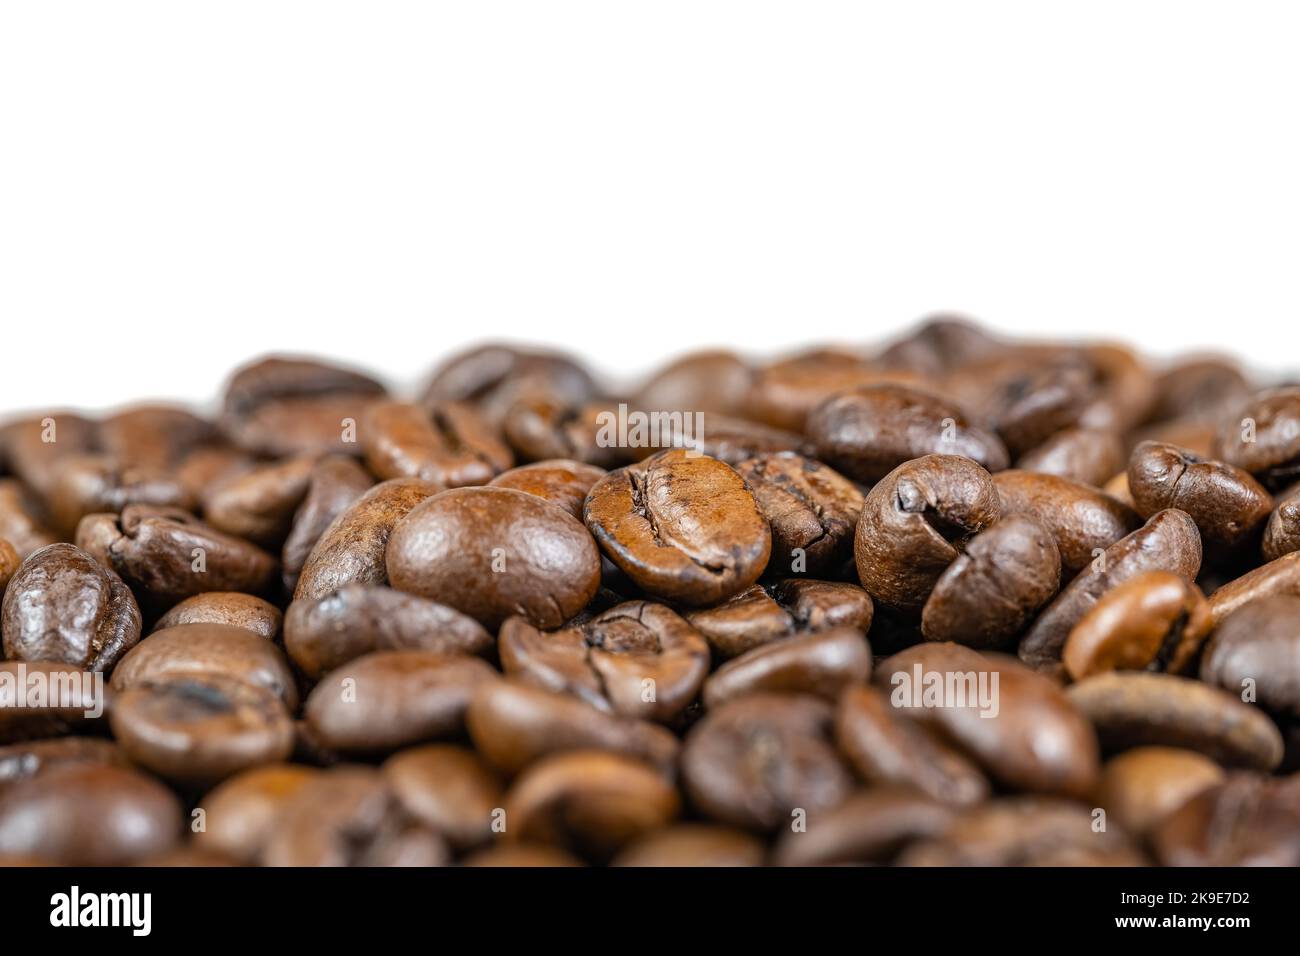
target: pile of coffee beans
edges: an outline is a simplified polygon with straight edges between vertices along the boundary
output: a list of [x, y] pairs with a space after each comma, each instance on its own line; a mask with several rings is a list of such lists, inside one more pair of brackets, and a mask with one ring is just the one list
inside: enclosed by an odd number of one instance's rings
[[235, 370], [211, 414], [160, 403], [95, 415], [38, 409], [0, 425], [0, 578], [4, 660], [0, 664], [0, 863], [42, 865], [512, 865], [1300, 865], [1300, 386], [1258, 379], [1226, 357], [1153, 362], [1120, 345], [1006, 340], [959, 319], [938, 318], [877, 347], [821, 347], [771, 360], [719, 350], [687, 354], [642, 382], [620, 386], [556, 351], [488, 345], [450, 357], [412, 394], [331, 362], [279, 355]]

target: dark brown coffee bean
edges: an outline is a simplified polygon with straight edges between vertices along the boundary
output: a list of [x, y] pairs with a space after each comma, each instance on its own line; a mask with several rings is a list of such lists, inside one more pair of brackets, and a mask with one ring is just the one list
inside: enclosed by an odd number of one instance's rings
[[66, 536], [72, 536], [82, 518], [92, 513], [121, 511], [132, 504], [193, 509], [194, 502], [187, 489], [168, 471], [155, 467], [128, 464], [108, 456], [98, 455], [68, 456], [61, 461], [47, 497], [50, 517], [55, 528]]
[[1069, 687], [1066, 692], [1072, 704], [1093, 723], [1104, 751], [1111, 753], [1142, 745], [1182, 747], [1200, 752], [1224, 766], [1269, 770], [1277, 766], [1283, 757], [1283, 743], [1278, 729], [1262, 711], [1242, 702], [1238, 697], [1200, 682], [1167, 674], [1131, 672], [1111, 672], [1091, 677]]
[[18, 569], [21, 560], [16, 550], [8, 540], [0, 537], [0, 596], [1, 598], [9, 582]]
[[755, 693], [766, 692], [807, 694], [835, 702], [844, 688], [865, 681], [870, 675], [872, 661], [870, 648], [862, 633], [851, 629], [836, 629], [819, 633], [785, 639], [763, 645], [725, 663], [707, 679], [703, 692], [704, 704], [713, 711], [731, 700]]
[[718, 659], [727, 660], [773, 641], [794, 636], [797, 632], [797, 622], [788, 609], [784, 607], [761, 585], [755, 584], [724, 602], [713, 607], [690, 612], [688, 618], [692, 625], [703, 634]]
[[978, 648], [999, 648], [1014, 640], [1031, 618], [1058, 593], [1061, 575], [1060, 557], [1053, 537], [1044, 525], [1028, 514], [1009, 514], [971, 538], [962, 553], [947, 568], [939, 578], [922, 610], [922, 632], [928, 641], [952, 641]]
[[92, 761], [76, 761], [53, 768], [0, 790], [0, 853], [30, 855], [60, 866], [123, 866], [169, 850], [178, 840], [181, 830], [181, 807], [170, 791], [159, 782], [137, 771]]
[[249, 767], [281, 761], [291, 755], [294, 733], [289, 713], [275, 693], [252, 684], [217, 675], [208, 675], [137, 684], [119, 695], [110, 715], [111, 730], [121, 747], [135, 763], [165, 779], [186, 785], [208, 785]]
[[1234, 775], [1219, 785], [1204, 789], [1163, 820], [1150, 836], [1158, 862], [1166, 866], [1277, 866], [1294, 867], [1300, 864], [1300, 777], [1293, 776], [1279, 780], [1243, 773]]
[[1005, 469], [1009, 463], [1007, 450], [998, 438], [974, 425], [955, 404], [926, 392], [897, 385], [875, 385], [831, 397], [809, 415], [807, 429], [819, 457], [856, 481], [877, 482], [904, 462], [930, 455], [964, 456], [993, 472]]
[[1007, 347], [1006, 343], [991, 335], [965, 318], [955, 315], [938, 315], [928, 319], [918, 327], [884, 349], [876, 362], [883, 368], [911, 370], [927, 376], [936, 377], [998, 354]]
[[86, 418], [70, 412], [56, 410], [37, 414], [0, 426], [0, 444], [10, 472], [15, 475], [43, 501], [47, 501], [63, 460], [71, 456], [93, 453], [97, 447], [97, 424]]
[[1199, 793], [1222, 782], [1225, 776], [1222, 768], [1206, 757], [1185, 749], [1153, 746], [1136, 748], [1115, 756], [1104, 764], [1096, 798], [1108, 815], [1128, 832], [1138, 836], [1145, 835], [1186, 802]]
[[492, 423], [499, 425], [510, 407], [519, 399], [526, 396], [545, 396], [561, 402], [580, 403], [595, 395], [597, 390], [589, 373], [571, 357], [555, 352], [526, 350], [500, 345], [487, 345], [465, 351], [451, 357], [436, 370], [422, 400], [426, 406], [445, 401], [464, 401], [476, 405]]
[[310, 677], [316, 678], [360, 656], [380, 650], [420, 650], [451, 654], [487, 655], [494, 646], [493, 638], [477, 621], [445, 605], [386, 587], [350, 585], [322, 598], [297, 600], [290, 604], [285, 621], [285, 647], [291, 658]]
[[1199, 588], [1177, 575], [1162, 571], [1147, 571], [1120, 584], [1103, 594], [1072, 630], [1063, 649], [1063, 664], [1072, 679], [1077, 680], [1099, 673], [1117, 670], [1147, 670], [1181, 674], [1192, 666], [1211, 627], [1209, 606]]
[[496, 671], [478, 658], [411, 650], [375, 651], [345, 664], [324, 677], [309, 694], [303, 713], [324, 746], [343, 753], [385, 753], [416, 742], [454, 736], [463, 730], [465, 711], [476, 685], [496, 679]]
[[544, 394], [522, 398], [508, 409], [502, 423], [502, 431], [508, 445], [522, 461], [531, 462], [560, 459], [578, 461], [604, 469], [617, 467], [626, 463], [635, 456], [625, 443], [619, 441], [617, 435], [610, 436], [604, 423], [611, 420], [617, 421], [616, 404], [608, 401], [594, 401], [576, 405], [566, 404]]
[[318, 459], [311, 456], [300, 456], [272, 463], [255, 465], [217, 481], [207, 487], [203, 495], [203, 512], [206, 522], [220, 531], [246, 539], [266, 548], [274, 549], [282, 545], [289, 533], [295, 512], [305, 495]]
[[[103, 677], [67, 663], [17, 660], [0, 662], [0, 743], [14, 743], [75, 733], [91, 732], [112, 703], [112, 694], [99, 682]], [[42, 692], [28, 685], [36, 685]]]
[[1071, 582], [1043, 612], [1020, 641], [1019, 657], [1035, 669], [1052, 671], [1060, 668], [1063, 649], [1071, 631], [1106, 592], [1145, 571], [1162, 570], [1193, 581], [1200, 569], [1201, 543], [1195, 522], [1183, 512], [1172, 509], [1154, 514], [1143, 527], [1110, 546]]
[[298, 701], [296, 685], [282, 651], [272, 642], [245, 628], [221, 624], [193, 623], [179, 625], [156, 631], [125, 655], [113, 671], [111, 685], [115, 691], [123, 692], [134, 687], [186, 678], [201, 680], [210, 676], [230, 678], [268, 690], [280, 698], [291, 711], [296, 709]]
[[411, 748], [396, 753], [385, 762], [381, 769], [390, 788], [409, 815], [443, 837], [459, 851], [472, 848], [492, 840], [494, 821], [504, 807], [504, 796], [498, 776], [472, 751], [452, 745], [437, 744]]
[[751, 830], [770, 831], [790, 825], [799, 810], [811, 817], [842, 802], [853, 789], [852, 777], [830, 742], [833, 719], [832, 707], [824, 701], [807, 696], [758, 693], [733, 700], [706, 715], [689, 733], [682, 752], [681, 769], [684, 785], [694, 807], [710, 819]]
[[1144, 442], [1134, 450], [1127, 470], [1130, 493], [1140, 514], [1148, 516], [1166, 508], [1176, 508], [1190, 515], [1196, 522], [1204, 541], [1227, 548], [1233, 548], [1250, 540], [1268, 518], [1272, 508], [1272, 499], [1269, 493], [1244, 470], [1217, 462], [1204, 461], [1185, 449], [1155, 442]]
[[385, 557], [393, 527], [422, 501], [441, 490], [439, 485], [418, 479], [394, 479], [374, 486], [334, 519], [321, 535], [303, 566], [294, 595], [295, 600], [320, 598], [351, 584], [386, 584], [388, 580]]
[[1180, 361], [1156, 377], [1156, 400], [1149, 415], [1153, 421], [1183, 420], [1188, 421], [1218, 420], [1226, 409], [1234, 409], [1247, 401], [1251, 393], [1250, 383], [1238, 364], [1216, 356]]
[[633, 404], [635, 408], [651, 411], [684, 412], [711, 412], [729, 416], [743, 415], [747, 410], [754, 372], [745, 361], [730, 351], [709, 350], [690, 353], [673, 361], [655, 373], [641, 388]]
[[556, 628], [583, 608], [596, 594], [600, 581], [600, 554], [585, 527], [560, 507], [526, 493], [500, 488], [459, 488], [437, 495], [413, 509], [393, 530], [386, 556], [388, 577], [394, 588], [435, 600], [464, 612], [494, 631], [510, 615], [521, 614], [538, 627]]
[[466, 715], [466, 726], [478, 752], [497, 768], [512, 775], [546, 754], [578, 749], [602, 749], [643, 759], [664, 770], [675, 766], [679, 741], [667, 730], [655, 724], [602, 712], [568, 695], [542, 690], [510, 679], [484, 684], [476, 689]]
[[842, 627], [851, 628], [865, 634], [870, 630], [874, 610], [870, 595], [858, 585], [845, 582], [822, 581], [799, 578], [788, 578], [774, 583], [771, 587], [772, 596], [792, 617], [798, 630], [811, 633]]
[[194, 500], [199, 502], [210, 486], [253, 467], [257, 462], [250, 454], [223, 442], [217, 444], [200, 446], [185, 454], [172, 469], [173, 474]]
[[559, 506], [581, 521], [584, 501], [592, 486], [607, 473], [604, 469], [582, 462], [564, 459], [551, 459], [511, 469], [493, 478], [488, 484], [493, 487], [502, 487], [534, 495]]
[[556, 847], [534, 844], [521, 844], [515, 845], [500, 843], [470, 855], [460, 862], [462, 866], [477, 868], [485, 867], [524, 868], [583, 867], [584, 863], [573, 855]]
[[670, 783], [653, 767], [623, 755], [595, 750], [550, 755], [524, 771], [506, 796], [506, 839], [511, 842], [536, 842], [560, 847], [596, 862], [606, 862], [628, 843], [671, 822], [680, 812], [680, 798]]
[[1021, 513], [1030, 514], [1047, 527], [1056, 541], [1066, 579], [1071, 578], [1090, 564], [1103, 551], [1140, 527], [1143, 521], [1131, 507], [1098, 490], [1062, 477], [1017, 470], [1008, 470], [993, 476], [1004, 514]]
[[1124, 432], [1134, 427], [1147, 418], [1156, 398], [1156, 380], [1148, 366], [1131, 350], [1122, 346], [1108, 344], [1086, 345], [1081, 350], [1093, 367], [1097, 383], [1097, 396], [1080, 412], [1078, 424], [1085, 427]]
[[219, 435], [214, 424], [181, 407], [161, 404], [146, 404], [118, 411], [101, 419], [96, 430], [98, 447], [107, 454], [134, 464], [166, 469], [176, 464], [194, 449], [218, 441]]
[[309, 476], [306, 491], [294, 515], [281, 552], [281, 566], [285, 591], [291, 594], [295, 590], [300, 574], [316, 544], [334, 520], [351, 506], [374, 485], [372, 478], [354, 459], [341, 455], [329, 455], [318, 459]]
[[1300, 552], [1291, 552], [1254, 569], [1234, 580], [1225, 583], [1209, 595], [1210, 611], [1215, 628], [1221, 624], [1229, 615], [1250, 602], [1277, 595], [1300, 595]]
[[732, 468], [712, 458], [676, 448], [607, 475], [593, 486], [586, 503], [585, 520], [604, 553], [643, 590], [654, 596], [695, 606], [717, 603], [745, 589], [761, 575], [770, 555], [771, 535], [768, 524], [744, 481]]
[[1300, 387], [1292, 386], [1262, 392], [1237, 409], [1237, 413], [1224, 418], [1216, 436], [1214, 450], [1216, 458], [1247, 471], [1271, 488], [1285, 487], [1300, 477]]
[[1091, 728], [1070, 704], [1056, 684], [1005, 655], [983, 655], [957, 644], [926, 644], [910, 648], [878, 664], [872, 681], [889, 692], [891, 704], [911, 717], [927, 723], [971, 757], [996, 781], [1018, 790], [1082, 797], [1090, 793], [1098, 772], [1097, 743]]
[[20, 559], [24, 559], [34, 552], [57, 541], [56, 534], [45, 525], [39, 504], [29, 489], [15, 478], [0, 478], [0, 536], [11, 543]]
[[668, 607], [638, 600], [621, 604], [578, 625], [551, 632], [540, 632], [521, 617], [509, 618], [501, 628], [499, 646], [502, 665], [507, 674], [533, 685], [573, 695], [598, 709], [630, 717], [669, 722], [696, 699], [709, 669], [709, 647], [702, 635]]
[[956, 814], [952, 807], [921, 793], [903, 788], [879, 787], [855, 793], [837, 806], [809, 818], [805, 830], [787, 832], [779, 841], [774, 856], [774, 864], [780, 866], [827, 866], [857, 864], [888, 864], [903, 848], [916, 841], [938, 837], [948, 829]]
[[1201, 662], [1200, 675], [1202, 681], [1221, 687], [1230, 693], [1258, 703], [1269, 711], [1279, 715], [1300, 716], [1300, 595], [1281, 594], [1256, 600], [1241, 607], [1223, 619], [1206, 648]]
[[873, 367], [857, 355], [833, 349], [818, 349], [783, 359], [756, 371], [750, 396], [743, 413], [773, 427], [796, 432], [804, 431], [810, 414], [823, 402], [836, 394], [859, 387], [898, 380], [905, 382], [913, 378], [906, 373], [883, 371]]
[[1108, 479], [1124, 469], [1126, 460], [1124, 445], [1118, 434], [1108, 431], [1075, 427], [1061, 430], [1018, 459], [1015, 468], [1029, 472], [1053, 475], [1099, 489]]
[[625, 867], [754, 867], [763, 865], [766, 852], [762, 843], [749, 833], [721, 826], [693, 823], [682, 823], [653, 831], [630, 844], [610, 863], [614, 866]]
[[355, 438], [349, 439], [349, 424], [353, 435], [369, 404], [384, 397], [385, 389], [378, 381], [353, 371], [305, 359], [269, 357], [243, 367], [234, 374], [225, 390], [221, 426], [235, 444], [251, 453], [273, 457], [332, 452], [360, 455], [361, 449]]
[[772, 534], [771, 567], [788, 569], [792, 573], [816, 574], [838, 569], [851, 557], [853, 533], [862, 510], [863, 494], [854, 484], [820, 463], [792, 452], [750, 458], [736, 465], [736, 471], [744, 478], [770, 525]]
[[1266, 525], [1262, 545], [1262, 551], [1265, 559], [1271, 561], [1290, 553], [1300, 550], [1300, 483], [1288, 489], [1275, 500], [1275, 508]]
[[669, 419], [665, 424], [658, 445], [644, 449], [633, 457], [642, 457], [664, 448], [689, 448], [734, 467], [743, 461], [760, 456], [788, 453], [812, 455], [812, 444], [796, 433], [766, 426], [745, 419], [728, 417], [715, 413], [706, 413], [698, 420], [686, 417]]
[[35, 776], [52, 768], [70, 763], [89, 762], [124, 767], [130, 765], [126, 756], [116, 744], [106, 739], [91, 737], [67, 736], [0, 746], [0, 788]]
[[280, 610], [268, 602], [255, 596], [238, 592], [223, 592], [217, 591], [196, 595], [177, 604], [156, 622], [155, 631], [183, 624], [222, 624], [244, 628], [268, 639], [274, 639], [279, 633], [282, 617]]
[[855, 557], [859, 580], [875, 601], [900, 610], [920, 610], [945, 569], [959, 556], [959, 548], [967, 538], [994, 523], [1000, 515], [999, 495], [988, 472], [970, 459], [952, 455], [927, 455], [898, 467], [869, 491], [855, 535]]
[[59, 661], [92, 671], [108, 670], [140, 639], [141, 615], [133, 595], [117, 574], [101, 566], [86, 552], [70, 544], [53, 544], [33, 554], [21, 564], [5, 589], [2, 613], [4, 655], [26, 661]]
[[449, 487], [483, 484], [512, 465], [513, 456], [492, 426], [469, 405], [454, 402], [438, 403], [426, 408], [407, 403], [381, 402], [369, 407], [361, 432], [367, 467], [382, 480], [394, 478], [418, 478]]
[[912, 788], [945, 803], [970, 805], [988, 797], [990, 786], [976, 765], [948, 744], [926, 724], [906, 716], [907, 710], [891, 706], [887, 695], [876, 687], [854, 685], [844, 689], [836, 706], [835, 736], [838, 747], [861, 778], [868, 783]]
[[316, 769], [295, 764], [274, 764], [247, 769], [225, 780], [203, 798], [200, 805], [204, 812], [204, 826], [194, 834], [197, 848], [219, 854], [243, 865], [254, 865], [274, 833], [279, 813], [293, 795], [321, 773]]

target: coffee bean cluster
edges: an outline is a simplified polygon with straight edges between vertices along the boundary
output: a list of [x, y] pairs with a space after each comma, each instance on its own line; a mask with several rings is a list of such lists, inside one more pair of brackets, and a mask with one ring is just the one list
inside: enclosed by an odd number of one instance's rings
[[689, 353], [642, 382], [620, 387], [559, 352], [487, 345], [450, 357], [412, 394], [328, 361], [272, 356], [235, 370], [211, 413], [156, 403], [98, 415], [39, 409], [0, 425], [0, 577], [4, 660], [0, 665], [0, 857], [5, 864], [359, 866], [1300, 864], [1300, 386], [1259, 380], [1227, 358], [1153, 362], [1119, 345], [1006, 340], [959, 319], [938, 318], [877, 347], [818, 348], [768, 361], [723, 350]]

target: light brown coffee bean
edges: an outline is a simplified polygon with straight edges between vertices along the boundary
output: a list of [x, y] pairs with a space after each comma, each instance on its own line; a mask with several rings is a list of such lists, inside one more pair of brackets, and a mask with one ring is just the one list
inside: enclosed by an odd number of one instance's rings
[[279, 633], [282, 617], [279, 609], [263, 599], [250, 594], [235, 592], [213, 591], [193, 596], [175, 605], [156, 622], [155, 631], [182, 624], [204, 623], [209, 624], [221, 624], [244, 628], [268, 639], [274, 639]]
[[775, 641], [749, 651], [725, 663], [712, 674], [704, 684], [703, 699], [707, 708], [714, 711], [730, 700], [761, 692], [806, 694], [832, 701], [837, 700], [844, 688], [867, 681], [871, 670], [871, 650], [862, 633], [851, 629], [835, 629], [819, 633]]

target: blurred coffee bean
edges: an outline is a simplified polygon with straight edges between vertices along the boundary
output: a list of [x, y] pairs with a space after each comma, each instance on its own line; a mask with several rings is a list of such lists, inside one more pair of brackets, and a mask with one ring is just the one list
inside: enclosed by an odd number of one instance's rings
[[711, 412], [729, 416], [742, 415], [747, 410], [754, 372], [745, 361], [730, 351], [710, 350], [690, 353], [671, 362], [657, 371], [639, 390], [633, 403], [634, 407], [648, 411], [687, 412]]
[[512, 489], [536, 496], [559, 506], [581, 521], [584, 502], [592, 486], [607, 473], [604, 469], [582, 462], [564, 459], [551, 459], [517, 467], [498, 475], [489, 482], [489, 486]]
[[1217, 458], [1249, 472], [1271, 489], [1280, 489], [1300, 479], [1300, 386], [1291, 386], [1261, 392], [1235, 409], [1235, 413], [1224, 417], [1215, 438], [1214, 452]]
[[914, 842], [939, 837], [951, 826], [956, 814], [951, 807], [924, 794], [904, 788], [879, 787], [855, 793], [837, 806], [810, 818], [806, 830], [786, 832], [778, 841], [773, 864], [781, 866], [826, 866], [856, 864], [886, 864], [892, 862], [901, 850]]
[[10, 542], [20, 559], [24, 559], [34, 552], [50, 544], [56, 543], [56, 535], [44, 524], [41, 508], [34, 495], [17, 479], [0, 477], [0, 537]]
[[193, 835], [197, 847], [218, 854], [245, 865], [254, 865], [274, 831], [279, 813], [291, 796], [320, 774], [318, 770], [295, 764], [272, 764], [244, 770], [222, 782], [202, 799], [200, 806], [204, 814], [204, 826]]
[[280, 610], [269, 602], [250, 594], [217, 591], [196, 595], [177, 604], [158, 620], [154, 627], [155, 631], [182, 624], [221, 624], [244, 628], [272, 640], [279, 634], [282, 618]]
[[1158, 862], [1166, 866], [1279, 866], [1294, 867], [1300, 865], [1300, 776], [1277, 779], [1242, 773], [1235, 774], [1221, 784], [1202, 790], [1162, 821], [1150, 836]]
[[655, 830], [626, 846], [610, 864], [622, 867], [753, 867], [763, 865], [766, 853], [763, 844], [750, 834], [731, 828], [701, 823], [682, 823]]
[[1126, 459], [1123, 442], [1115, 432], [1102, 430], [1072, 427], [1062, 429], [1019, 458], [1014, 466], [1018, 469], [1034, 473], [1053, 475], [1099, 489], [1111, 477], [1125, 467]]
[[573, 359], [560, 353], [498, 345], [486, 345], [461, 352], [446, 360], [435, 372], [422, 400], [426, 406], [445, 401], [468, 402], [478, 407], [490, 422], [499, 426], [506, 412], [519, 398], [527, 396], [544, 396], [560, 402], [579, 403], [595, 395], [597, 390], [589, 373]]
[[1129, 833], [1140, 836], [1149, 832], [1190, 799], [1205, 790], [1223, 782], [1224, 771], [1210, 759], [1190, 750], [1151, 745], [1128, 750], [1110, 759], [1103, 767], [1097, 793], [1098, 802], [1112, 818]]
[[1294, 717], [1300, 716], [1300, 595], [1280, 594], [1246, 603], [1223, 619], [1206, 648], [1201, 662], [1200, 678], [1246, 700], [1255, 701], [1272, 713]]
[[1275, 507], [1266, 525], [1262, 545], [1264, 559], [1271, 561], [1290, 553], [1300, 550], [1300, 484], [1296, 484], [1279, 495], [1275, 500]]
[[459, 851], [487, 843], [493, 837], [493, 825], [504, 806], [502, 786], [496, 774], [472, 751], [449, 744], [431, 744], [402, 750], [390, 757], [381, 768], [388, 785], [408, 814], [442, 836]]
[[1277, 595], [1300, 595], [1300, 552], [1291, 552], [1258, 567], [1219, 587], [1209, 595], [1211, 617], [1216, 628], [1231, 614], [1248, 603]]

